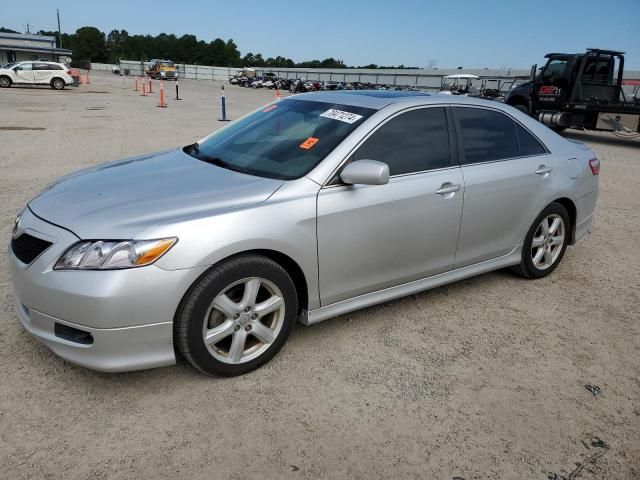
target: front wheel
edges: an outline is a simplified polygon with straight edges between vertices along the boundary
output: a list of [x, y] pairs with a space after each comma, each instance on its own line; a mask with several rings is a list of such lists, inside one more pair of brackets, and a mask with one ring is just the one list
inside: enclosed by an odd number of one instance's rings
[[6, 76], [0, 76], [0, 87], [2, 88], [6, 88], [10, 87], [12, 83], [10, 78]]
[[547, 206], [534, 221], [527, 234], [523, 245], [521, 263], [515, 267], [516, 272], [528, 279], [537, 279], [547, 276], [558, 266], [564, 255], [568, 244], [570, 228], [570, 219], [565, 207], [555, 202]]
[[273, 358], [282, 347], [289, 335], [297, 317], [297, 296], [294, 284], [287, 272], [278, 264], [268, 258], [256, 255], [251, 255], [231, 259], [213, 268], [195, 284], [185, 298], [177, 315], [174, 338], [181, 353], [195, 368], [208, 375], [233, 376], [243, 374], [259, 367]]
[[51, 81], [51, 88], [53, 88], [55, 90], [60, 90], [64, 89], [65, 85], [65, 81], [59, 78], [56, 78]]

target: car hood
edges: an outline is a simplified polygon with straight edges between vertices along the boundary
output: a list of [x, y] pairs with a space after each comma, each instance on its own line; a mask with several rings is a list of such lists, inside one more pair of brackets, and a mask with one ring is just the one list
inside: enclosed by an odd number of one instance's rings
[[196, 159], [178, 149], [109, 163], [71, 174], [55, 182], [29, 203], [29, 208], [38, 216], [45, 220], [71, 230], [82, 239], [124, 239], [133, 238], [152, 225], [259, 203], [267, 199], [282, 185], [284, 181], [252, 176], [215, 166]]

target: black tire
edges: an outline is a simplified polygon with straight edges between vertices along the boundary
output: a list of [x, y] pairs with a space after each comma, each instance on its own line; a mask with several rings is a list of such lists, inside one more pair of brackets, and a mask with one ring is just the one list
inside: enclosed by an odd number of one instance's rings
[[[572, 228], [569, 215], [564, 206], [558, 203], [554, 202], [546, 207], [538, 216], [533, 223], [528, 231], [523, 244], [521, 263], [514, 267], [514, 271], [525, 278], [532, 279], [537, 279], [542, 278], [552, 273], [562, 260], [569, 242], [569, 236]], [[534, 263], [532, 256], [533, 242], [534, 237], [542, 221], [552, 215], [556, 215], [563, 219], [564, 225], [564, 242], [559, 253], [551, 265], [543, 269], [538, 268]]]
[[522, 112], [528, 115], [530, 115], [530, 113], [528, 107], [524, 105], [520, 104], [515, 104], [517, 105], [513, 105], [513, 107]]
[[[265, 257], [257, 255], [248, 255], [236, 257], [215, 266], [200, 278], [186, 294], [177, 313], [174, 328], [174, 342], [180, 353], [198, 370], [208, 375], [221, 376], [234, 376], [243, 374], [262, 366], [275, 356], [285, 343], [296, 321], [298, 305], [295, 285], [286, 271], [277, 263]], [[272, 283], [281, 291], [284, 302], [284, 321], [274, 341], [257, 357], [240, 363], [227, 363], [214, 357], [205, 344], [203, 337], [204, 321], [210, 306], [215, 298], [236, 282], [249, 277], [258, 277]]]
[[65, 83], [63, 79], [59, 78], [56, 78], [52, 79], [50, 84], [52, 89], [57, 90], [63, 90], [65, 87]]
[[0, 87], [3, 88], [9, 88], [12, 84], [11, 78], [5, 75], [1, 76], [0, 77]]

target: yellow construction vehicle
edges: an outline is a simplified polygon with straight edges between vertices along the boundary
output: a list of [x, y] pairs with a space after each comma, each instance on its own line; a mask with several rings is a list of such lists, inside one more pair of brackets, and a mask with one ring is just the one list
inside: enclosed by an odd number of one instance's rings
[[168, 60], [153, 59], [148, 63], [148, 67], [145, 71], [145, 74], [154, 79], [163, 80], [177, 80], [179, 75], [178, 69], [172, 61]]

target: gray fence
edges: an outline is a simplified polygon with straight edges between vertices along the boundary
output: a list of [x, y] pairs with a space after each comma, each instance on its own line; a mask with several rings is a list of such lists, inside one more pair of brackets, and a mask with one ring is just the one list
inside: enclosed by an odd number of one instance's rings
[[[528, 77], [530, 70], [518, 69], [451, 69], [433, 70], [411, 69], [317, 69], [283, 68], [255, 68], [257, 76], [261, 76], [268, 72], [272, 72], [281, 78], [303, 78], [313, 81], [329, 81], [346, 83], [359, 82], [397, 86], [408, 86], [428, 90], [439, 89], [444, 76], [455, 74], [472, 74], [484, 78], [494, 79], [495, 83], [486, 85], [490, 88], [495, 88], [505, 91], [516, 79], [524, 79]], [[220, 81], [226, 81], [232, 76], [243, 71], [240, 68], [177, 64], [181, 79]], [[143, 75], [146, 67], [145, 62], [138, 61], [122, 60], [119, 65], [122, 72], [128, 71], [130, 75]], [[113, 64], [92, 63], [91, 69], [101, 71], [111, 71]], [[624, 79], [640, 79], [640, 71], [626, 71]], [[625, 87], [626, 91], [638, 90], [633, 87]]]

